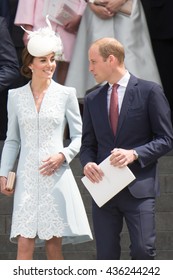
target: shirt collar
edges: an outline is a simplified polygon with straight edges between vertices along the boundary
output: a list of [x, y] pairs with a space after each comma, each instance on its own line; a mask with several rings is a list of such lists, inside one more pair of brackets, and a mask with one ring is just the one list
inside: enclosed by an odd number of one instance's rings
[[[130, 77], [130, 73], [126, 70], [126, 72], [124, 76], [117, 82], [118, 85], [123, 87], [127, 87], [127, 85], [129, 81]], [[113, 85], [114, 84], [110, 84], [109, 82], [109, 86], [112, 87]]]

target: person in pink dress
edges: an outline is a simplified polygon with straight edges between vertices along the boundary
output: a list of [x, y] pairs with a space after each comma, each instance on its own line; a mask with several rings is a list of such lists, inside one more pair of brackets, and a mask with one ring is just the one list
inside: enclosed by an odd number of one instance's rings
[[[84, 11], [87, 4], [84, 0], [74, 0], [77, 4], [76, 14], [73, 19], [67, 22], [63, 26], [55, 22], [51, 21], [51, 23], [53, 30], [60, 34], [64, 49], [64, 56], [65, 60], [58, 63], [58, 74], [56, 78], [57, 82], [61, 84], [64, 84], [66, 77], [70, 61], [71, 61], [72, 54], [77, 32], [80, 22], [82, 16]], [[29, 30], [33, 30], [33, 31], [45, 26], [45, 17], [44, 12], [45, 4], [46, 0], [32, 0], [28, 1], [24, 0], [19, 0], [18, 3], [14, 24], [20, 26], [22, 25], [25, 29]], [[23, 38], [25, 46], [27, 41], [27, 35], [25, 32]], [[52, 0], [52, 6], [56, 2]], [[48, 0], [47, 3], [51, 2], [50, 0]]]

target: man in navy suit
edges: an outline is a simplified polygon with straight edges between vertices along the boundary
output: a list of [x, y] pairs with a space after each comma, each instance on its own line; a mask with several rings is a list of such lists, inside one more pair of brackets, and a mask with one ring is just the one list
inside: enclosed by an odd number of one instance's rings
[[173, 1], [167, 0], [141, 0], [143, 5], [146, 17], [151, 38], [152, 45], [161, 79], [165, 94], [168, 100], [172, 113], [172, 124], [173, 122], [173, 87], [172, 76], [173, 54]]
[[[134, 174], [136, 178], [133, 182], [115, 196], [104, 205], [99, 208], [93, 200], [92, 206], [94, 230], [96, 239], [97, 259], [120, 259], [121, 250], [120, 245], [120, 235], [123, 225], [123, 218], [125, 219], [129, 232], [131, 244], [130, 249], [131, 259], [154, 259], [155, 253], [155, 240], [156, 236], [155, 223], [155, 199], [159, 194], [159, 189], [157, 163], [158, 158], [170, 151], [173, 147], [173, 131], [171, 120], [170, 107], [161, 87], [155, 83], [139, 79], [129, 73], [125, 67], [124, 62], [125, 55], [123, 46], [115, 39], [111, 38], [103, 38], [94, 42], [89, 49], [89, 69], [98, 83], [102, 83], [107, 80], [107, 83], [87, 95], [84, 100], [83, 131], [82, 144], [80, 154], [80, 159], [84, 169], [84, 173], [90, 180], [96, 184], [103, 178], [104, 174], [98, 164], [110, 155], [110, 164], [116, 167], [122, 168], [127, 165]], [[117, 130], [115, 136], [110, 125], [109, 114], [112, 86], [114, 84], [118, 84], [118, 105], [119, 113]]]
[[6, 136], [7, 124], [7, 102], [8, 90], [12, 85], [15, 80], [18, 79], [19, 75], [19, 65], [17, 56], [15, 48], [8, 29], [6, 20], [4, 17], [0, 17], [0, 104], [1, 108], [0, 113], [0, 140], [4, 140]]
[[0, 16], [5, 18], [7, 22], [8, 28], [10, 24], [10, 9], [9, 0], [1, 0], [0, 3]]

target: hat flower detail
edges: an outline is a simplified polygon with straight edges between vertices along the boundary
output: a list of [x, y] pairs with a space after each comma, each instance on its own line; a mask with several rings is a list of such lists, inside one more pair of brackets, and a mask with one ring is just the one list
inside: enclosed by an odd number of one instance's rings
[[24, 28], [21, 26], [24, 31], [28, 33], [28, 40], [27, 47], [28, 51], [31, 55], [35, 57], [39, 57], [47, 55], [54, 51], [55, 55], [55, 59], [58, 60], [64, 60], [63, 47], [63, 45], [60, 37], [59, 34], [55, 33], [53, 30], [47, 14], [46, 19], [47, 27], [40, 28], [37, 30], [33, 31], [29, 31]]

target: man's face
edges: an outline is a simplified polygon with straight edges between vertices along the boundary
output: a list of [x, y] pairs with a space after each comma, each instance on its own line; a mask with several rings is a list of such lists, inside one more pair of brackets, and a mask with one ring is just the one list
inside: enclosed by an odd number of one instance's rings
[[105, 61], [103, 58], [100, 54], [99, 51], [98, 46], [93, 45], [89, 50], [88, 56], [89, 58], [89, 70], [93, 75], [97, 83], [101, 83], [105, 81], [109, 81], [109, 78], [111, 73], [111, 69], [109, 59], [108, 57]]

